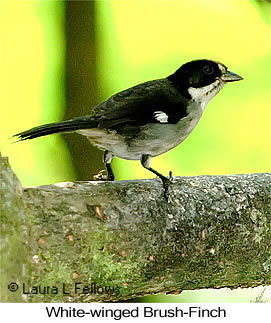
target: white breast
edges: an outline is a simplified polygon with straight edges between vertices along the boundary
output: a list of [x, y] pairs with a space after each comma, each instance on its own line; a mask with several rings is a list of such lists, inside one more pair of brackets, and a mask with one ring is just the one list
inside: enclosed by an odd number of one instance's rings
[[205, 109], [210, 100], [223, 88], [224, 84], [225, 83], [218, 79], [216, 81], [211, 84], [204, 87], [197, 88], [191, 87], [188, 88], [188, 91], [194, 101], [199, 102], [203, 113]]

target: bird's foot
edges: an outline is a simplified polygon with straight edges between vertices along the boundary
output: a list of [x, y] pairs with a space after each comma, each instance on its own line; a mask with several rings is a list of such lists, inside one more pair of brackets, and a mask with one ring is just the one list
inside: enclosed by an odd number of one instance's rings
[[111, 175], [105, 174], [106, 170], [102, 170], [97, 173], [99, 174], [94, 175], [93, 178], [95, 181], [114, 181], [114, 177]]

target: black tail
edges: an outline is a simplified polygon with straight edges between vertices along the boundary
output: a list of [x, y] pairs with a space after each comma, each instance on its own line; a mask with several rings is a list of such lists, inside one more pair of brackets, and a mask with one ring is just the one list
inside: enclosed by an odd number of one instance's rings
[[94, 128], [97, 126], [97, 122], [95, 121], [93, 117], [89, 116], [85, 117], [80, 117], [75, 119], [59, 122], [47, 124], [35, 127], [15, 135], [12, 137], [17, 137], [19, 141], [31, 139], [44, 136], [61, 132], [68, 132], [77, 130], [82, 129], [89, 129]]

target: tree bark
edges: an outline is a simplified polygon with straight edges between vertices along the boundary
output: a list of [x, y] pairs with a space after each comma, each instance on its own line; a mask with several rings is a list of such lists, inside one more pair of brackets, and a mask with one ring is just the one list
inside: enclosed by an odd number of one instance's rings
[[[231, 288], [267, 285], [271, 283], [271, 196], [270, 192], [271, 174], [253, 174], [222, 176], [177, 177], [169, 187], [169, 201], [165, 200], [160, 179], [111, 182], [88, 182], [66, 183], [37, 187], [21, 188], [17, 179], [10, 169], [6, 159], [1, 158], [1, 185], [2, 197], [1, 216], [2, 274], [6, 275], [2, 287], [2, 301], [15, 301], [19, 299], [30, 301], [66, 301], [79, 302], [118, 301], [140, 296], [158, 293], [178, 293], [184, 290], [227, 287]], [[15, 280], [19, 288], [17, 292], [10, 292], [6, 285]]]

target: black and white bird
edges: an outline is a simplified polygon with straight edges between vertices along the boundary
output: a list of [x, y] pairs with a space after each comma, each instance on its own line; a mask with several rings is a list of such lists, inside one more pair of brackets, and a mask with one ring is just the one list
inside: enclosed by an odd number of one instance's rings
[[174, 73], [165, 78], [150, 81], [140, 84], [118, 93], [93, 108], [94, 114], [65, 121], [42, 125], [14, 135], [20, 140], [25, 140], [62, 132], [75, 132], [85, 136], [95, 145], [105, 151], [104, 160], [107, 170], [107, 176], [101, 174], [101, 179], [108, 180], [115, 180], [110, 164], [114, 156], [129, 160], [140, 160], [143, 167], [155, 174], [162, 180], [164, 185], [168, 186], [169, 178], [150, 167], [151, 158], [162, 154], [179, 145], [191, 132], [199, 121], [208, 103], [223, 87], [227, 82], [240, 81], [242, 77], [228, 70], [226, 66], [218, 62], [205, 59], [191, 61], [183, 65]]

